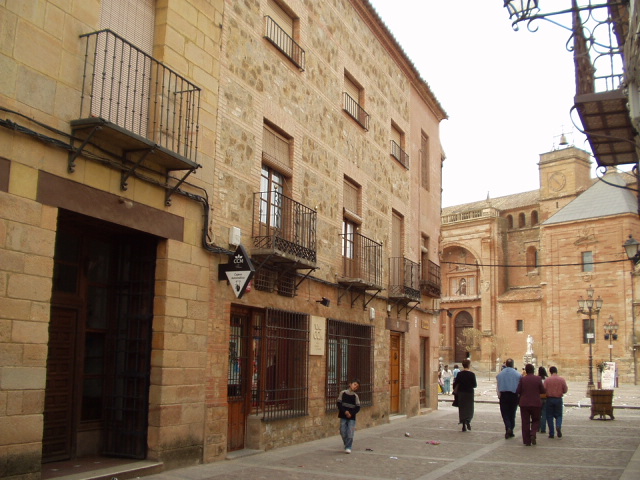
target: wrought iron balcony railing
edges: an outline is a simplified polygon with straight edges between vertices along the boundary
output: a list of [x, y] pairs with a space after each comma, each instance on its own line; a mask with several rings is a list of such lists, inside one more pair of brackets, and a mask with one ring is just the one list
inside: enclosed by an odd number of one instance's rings
[[346, 92], [344, 92], [344, 110], [366, 130], [368, 131], [369, 125], [369, 114], [362, 108], [358, 102], [354, 99]]
[[405, 168], [409, 168], [409, 156], [395, 141], [391, 140], [391, 155], [402, 164]]
[[283, 29], [269, 16], [265, 16], [265, 32], [264, 37], [270, 41], [273, 45], [296, 65], [300, 70], [304, 71], [305, 67], [305, 52], [284, 29]]
[[289, 259], [294, 263], [299, 262], [304, 265], [315, 264], [317, 259], [316, 244], [317, 220], [317, 212], [277, 191], [267, 191], [254, 193], [253, 241], [256, 251], [252, 252], [254, 256], [262, 253], [273, 254]]
[[390, 262], [389, 293], [389, 297], [395, 299], [403, 299], [411, 301], [420, 301], [420, 265], [404, 257], [391, 257]]
[[353, 283], [362, 282], [364, 286], [382, 286], [382, 244], [381, 244], [358, 233], [350, 233], [348, 234], [342, 234], [343, 275]]
[[441, 294], [441, 267], [433, 262], [432, 261], [428, 261], [422, 264], [422, 271], [421, 286], [424, 293], [432, 297], [439, 298]]
[[146, 150], [152, 159], [170, 170], [197, 169], [196, 157], [198, 145], [200, 97], [200, 88], [109, 29], [80, 35], [86, 40], [82, 95], [80, 106], [80, 118], [71, 122], [74, 133], [90, 130], [89, 137], [102, 135], [101, 130], [109, 130], [111, 143], [115, 144], [125, 152]]

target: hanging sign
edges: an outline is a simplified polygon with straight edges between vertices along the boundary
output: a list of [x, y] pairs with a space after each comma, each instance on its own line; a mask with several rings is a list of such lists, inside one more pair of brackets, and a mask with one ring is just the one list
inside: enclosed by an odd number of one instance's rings
[[243, 246], [239, 245], [234, 253], [230, 258], [228, 264], [219, 264], [219, 280], [226, 278], [231, 286], [237, 298], [241, 298], [246, 291], [249, 284], [255, 273], [255, 270], [248, 254]]

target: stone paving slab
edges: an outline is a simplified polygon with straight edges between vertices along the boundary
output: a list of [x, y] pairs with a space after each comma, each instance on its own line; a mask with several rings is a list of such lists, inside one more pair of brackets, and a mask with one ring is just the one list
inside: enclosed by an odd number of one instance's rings
[[640, 480], [640, 409], [620, 409], [613, 421], [589, 420], [589, 409], [575, 407], [566, 409], [562, 438], [549, 439], [546, 434], [539, 434], [537, 446], [527, 447], [522, 444], [518, 415], [515, 438], [505, 440], [503, 423], [496, 403], [477, 404], [471, 432], [462, 432], [457, 422], [457, 409], [442, 401], [439, 410], [417, 417], [394, 420], [388, 424], [357, 431], [352, 455], [347, 455], [342, 451], [340, 437], [336, 436], [241, 458], [176, 470], [144, 478], [151, 480], [216, 480], [232, 478], [267, 480], [325, 480], [330, 478], [416, 480], [509, 480], [520, 478], [543, 478], [547, 480]]

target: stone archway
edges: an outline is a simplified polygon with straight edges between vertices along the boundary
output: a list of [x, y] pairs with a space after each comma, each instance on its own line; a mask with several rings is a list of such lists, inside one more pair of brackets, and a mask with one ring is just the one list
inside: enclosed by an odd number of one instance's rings
[[465, 359], [467, 355], [467, 351], [464, 346], [461, 345], [464, 337], [462, 333], [465, 328], [473, 328], [474, 324], [473, 318], [469, 312], [465, 311], [462, 311], [455, 316], [455, 334], [454, 345], [455, 349], [454, 362], [460, 362]]

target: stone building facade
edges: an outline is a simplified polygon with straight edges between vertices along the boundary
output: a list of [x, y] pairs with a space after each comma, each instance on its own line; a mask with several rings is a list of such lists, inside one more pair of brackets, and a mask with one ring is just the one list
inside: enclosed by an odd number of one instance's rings
[[[612, 319], [619, 324], [618, 339], [612, 342], [612, 360], [617, 362], [620, 382], [635, 382], [636, 371], [632, 282], [632, 267], [622, 246], [630, 235], [638, 236], [639, 226], [637, 198], [633, 190], [634, 177], [611, 168], [601, 179], [590, 178], [590, 157], [588, 153], [572, 146], [540, 155], [539, 166], [541, 189], [442, 209], [442, 238], [443, 289], [441, 327], [441, 356], [449, 362], [458, 362], [469, 353], [477, 368], [494, 372], [506, 358], [512, 357], [521, 368], [527, 358], [539, 365], [556, 365], [568, 378], [587, 379], [589, 375], [589, 345], [586, 334], [594, 333], [592, 348], [593, 379], [597, 381], [596, 363], [609, 360], [609, 341], [604, 339], [604, 323]], [[599, 314], [592, 313], [593, 325], [589, 326], [588, 317], [577, 312], [580, 297], [586, 299], [590, 287], [604, 301]]]
[[438, 124], [447, 116], [430, 89], [367, 1], [316, 2], [259, 0], [247, 2], [191, 0], [96, 0], [88, 2], [5, 2], [0, 7], [0, 64], [4, 73], [0, 85], [0, 429], [0, 477], [37, 478], [58, 461], [96, 455], [144, 459], [161, 469], [224, 459], [229, 451], [248, 448], [267, 449], [336, 434], [335, 396], [353, 376], [362, 382], [359, 428], [387, 422], [392, 414], [417, 415], [422, 408], [437, 408], [438, 302], [440, 294], [439, 231], [442, 153]]

